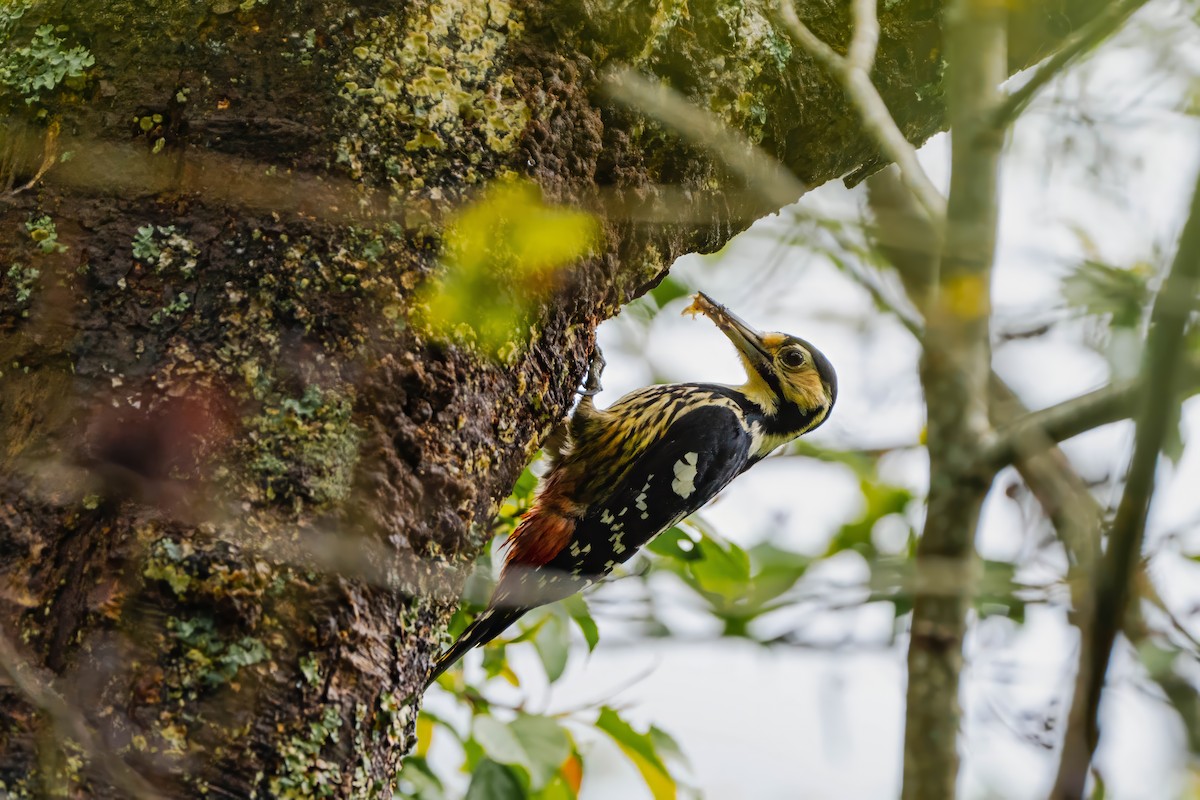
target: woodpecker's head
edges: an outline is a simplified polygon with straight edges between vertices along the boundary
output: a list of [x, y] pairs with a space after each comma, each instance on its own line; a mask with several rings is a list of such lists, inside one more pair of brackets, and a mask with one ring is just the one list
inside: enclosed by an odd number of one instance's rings
[[741, 389], [749, 399], [762, 408], [766, 419], [776, 420], [791, 433], [797, 435], [817, 427], [827, 416], [837, 397], [837, 376], [831, 363], [818, 349], [804, 339], [777, 332], [760, 333], [721, 305], [716, 303], [703, 293], [697, 293], [684, 313], [702, 313], [713, 321], [735, 346], [747, 372], [748, 381]]

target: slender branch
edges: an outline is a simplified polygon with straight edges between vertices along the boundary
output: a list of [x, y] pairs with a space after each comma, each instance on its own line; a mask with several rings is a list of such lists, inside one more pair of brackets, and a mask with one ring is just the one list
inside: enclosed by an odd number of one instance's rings
[[[1102, 511], [1061, 450], [1033, 425], [1028, 435], [1022, 435], [1012, 455], [1014, 466], [1039, 502], [1066, 547], [1071, 563], [1086, 571], [1092, 562]], [[936, 236], [910, 194], [904, 191], [891, 168], [870, 177], [868, 184], [868, 200], [875, 222], [872, 232], [878, 248], [895, 267], [910, 298], [922, 314], [928, 313], [937, 272]], [[1006, 430], [1031, 413], [1011, 390], [993, 371], [989, 378], [989, 415], [993, 426]], [[914, 317], [907, 307], [899, 307], [868, 281], [862, 281], [880, 306], [894, 313], [918, 340], [924, 340], [924, 318]], [[1087, 604], [1085, 594], [1076, 582], [1071, 584], [1077, 610]]]
[[[1131, 417], [1136, 410], [1142, 384], [1135, 379], [1117, 384], [1112, 384], [1047, 408], [1025, 414], [999, 430], [977, 456], [981, 468], [997, 469], [1010, 463], [1020, 454], [1028, 456], [1036, 451], [1102, 426]], [[1200, 393], [1200, 363], [1190, 363], [1184, 371], [1180, 389], [1181, 399]]]
[[[999, 101], [1007, 64], [1006, 8], [989, 0], [959, 0], [946, 6], [943, 27], [948, 48], [947, 96], [952, 138], [952, 176], [937, 286], [928, 304], [921, 377], [926, 396], [930, 483], [925, 526], [917, 547], [917, 575], [948, 559], [958, 562], [961, 571], [969, 571], [975, 558], [974, 541], [980, 510], [994, 474], [973, 470], [973, 455], [989, 433], [991, 273], [995, 252], [999, 165], [1003, 139], [980, 125]], [[902, 800], [954, 800], [959, 766], [958, 737], [961, 714], [959, 691], [971, 590], [949, 597], [917, 594], [914, 601], [909, 648]]]
[[876, 0], [854, 0], [854, 29], [851, 42], [847, 51], [846, 68], [858, 70], [869, 76], [874, 66], [879, 41], [880, 31], [877, 15]]
[[1169, 426], [1171, 405], [1176, 402], [1180, 375], [1179, 367], [1190, 310], [1179, 302], [1200, 277], [1200, 175], [1174, 262], [1152, 308], [1150, 328], [1139, 380], [1143, 391], [1138, 399], [1137, 430], [1129, 472], [1093, 593], [1094, 627], [1088, 648], [1081, 648], [1078, 681], [1086, 687], [1082, 694], [1086, 704], [1077, 724], [1068, 728], [1054, 796], [1066, 800], [1082, 797], [1089, 765], [1099, 737], [1097, 717], [1105, 678], [1117, 632], [1123, 623], [1131, 592], [1131, 578], [1139, 560], [1147, 515], [1154, 489], [1158, 457]]
[[1035, 95], [1083, 53], [1093, 48], [1118, 29], [1130, 16], [1144, 5], [1148, 0], [1119, 0], [1110, 4], [1088, 22], [1071, 33], [1056, 52], [1037, 69], [1026, 83], [1008, 95], [1003, 103], [994, 111], [989, 120], [991, 126], [997, 128], [1007, 127], [1021, 114]]
[[0, 669], [8, 676], [12, 683], [31, 704], [46, 714], [51, 721], [60, 744], [70, 740], [76, 743], [83, 751], [88, 759], [106, 773], [113, 785], [127, 796], [136, 800], [155, 800], [161, 796], [143, 777], [126, 764], [124, 760], [102, 741], [79, 712], [72, 708], [55, 688], [51, 677], [39, 675], [36, 669], [21, 656], [7, 636], [0, 632]]
[[651, 82], [632, 69], [619, 67], [605, 74], [602, 85], [609, 97], [667, 125], [683, 138], [705, 148], [764, 196], [773, 209], [794, 203], [808, 188], [777, 160], [726, 125], [717, 117], [695, 106], [681, 95], [661, 83]]
[[946, 214], [946, 200], [928, 177], [918, 160], [916, 150], [899, 128], [869, 75], [875, 57], [879, 31], [874, 0], [855, 0], [855, 32], [846, 57], [841, 56], [816, 36], [798, 17], [792, 0], [780, 0], [779, 6], [781, 17], [792, 38], [840, 82], [869, 132], [885, 155], [899, 166], [905, 184], [931, 219], [940, 225]]

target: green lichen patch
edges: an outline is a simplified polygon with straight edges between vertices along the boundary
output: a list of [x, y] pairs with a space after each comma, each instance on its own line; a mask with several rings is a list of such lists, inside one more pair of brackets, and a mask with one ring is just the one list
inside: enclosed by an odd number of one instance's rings
[[11, 288], [17, 306], [22, 309], [22, 316], [28, 316], [28, 306], [40, 276], [40, 270], [20, 263], [13, 263], [5, 274], [6, 282]]
[[322, 750], [328, 743], [337, 743], [343, 722], [340, 712], [334, 706], [324, 706], [321, 718], [310, 722], [294, 735], [282, 741], [279, 747], [280, 763], [278, 770], [267, 782], [269, 797], [306, 799], [317, 797], [333, 797], [342, 783], [342, 772], [338, 765], [321, 757]]
[[[352, 786], [355, 797], [371, 800], [393, 797], [396, 771], [399, 767], [399, 755], [408, 751], [414, 745], [413, 707], [400, 699], [396, 692], [385, 692], [378, 699], [375, 714], [370, 714], [368, 706], [360, 703], [355, 707], [354, 744], [358, 758], [352, 777]], [[372, 751], [394, 754], [382, 770], [372, 764], [369, 755]]]
[[357, 42], [337, 73], [342, 100], [347, 104], [347, 119], [354, 131], [341, 138], [337, 155], [356, 178], [369, 174], [375, 179], [386, 181], [401, 193], [422, 188], [433, 173], [452, 169], [473, 184], [486, 157], [511, 153], [530, 118], [530, 109], [514, 88], [513, 75], [503, 68], [505, 47], [524, 30], [519, 14], [504, 0], [447, 0], [413, 8], [403, 26], [390, 16], [364, 21], [356, 31]]
[[67, 247], [58, 241], [58, 236], [56, 226], [51, 217], [43, 215], [25, 222], [25, 226], [30, 238], [35, 242], [40, 252], [47, 255], [66, 251]]
[[331, 505], [349, 496], [354, 465], [362, 431], [351, 419], [352, 403], [350, 397], [310, 385], [300, 397], [279, 396], [269, 400], [261, 412], [249, 421], [249, 442], [254, 451], [249, 464], [255, 486], [252, 490], [260, 501], [290, 500], [296, 503], [306, 502], [319, 506]]
[[0, 96], [10, 92], [21, 98], [26, 105], [33, 105], [63, 86], [80, 90], [85, 82], [87, 70], [95, 64], [95, 58], [88, 49], [80, 45], [69, 46], [61, 34], [67, 34], [65, 27], [48, 24], [38, 25], [32, 32], [24, 31], [19, 22], [35, 5], [33, 0], [14, 0], [0, 4], [0, 86], [9, 91], [0, 91]]
[[176, 271], [185, 278], [191, 277], [195, 271], [200, 250], [197, 245], [178, 232], [173, 225], [163, 226], [148, 225], [137, 228], [137, 233], [132, 242], [132, 252], [135, 259], [161, 273], [172, 271]]
[[232, 682], [242, 668], [257, 664], [269, 658], [269, 652], [264, 642], [255, 637], [243, 636], [233, 640], [224, 639], [213, 618], [202, 613], [190, 618], [171, 617], [167, 622], [167, 629], [175, 641], [173, 665], [176, 674], [172, 683], [188, 700], [196, 700], [200, 691], [213, 689]]
[[191, 300], [186, 292], [178, 292], [168, 304], [159, 309], [152, 315], [150, 320], [152, 324], [159, 325], [169, 318], [178, 317], [185, 313], [191, 306]]

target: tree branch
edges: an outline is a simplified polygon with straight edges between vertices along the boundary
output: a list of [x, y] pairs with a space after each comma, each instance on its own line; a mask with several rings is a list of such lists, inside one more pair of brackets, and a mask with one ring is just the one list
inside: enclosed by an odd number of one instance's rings
[[879, 30], [875, 0], [854, 0], [855, 30], [846, 57], [841, 56], [817, 37], [797, 16], [792, 0], [780, 0], [779, 6], [782, 20], [793, 39], [820, 63], [840, 82], [869, 132], [885, 155], [899, 166], [904, 183], [931, 219], [940, 225], [946, 214], [946, 200], [930, 180], [918, 160], [916, 150], [899, 128], [870, 78], [878, 42]]
[[771, 208], [777, 209], [793, 203], [809, 189], [774, 157], [757, 147], [739, 132], [729, 127], [714, 115], [696, 107], [684, 97], [663, 84], [651, 82], [634, 70], [623, 66], [607, 71], [601, 86], [610, 98], [652, 118], [669, 127], [684, 139], [705, 148], [717, 159], [743, 178], [749, 186], [762, 193]]
[[1140, 555], [1148, 509], [1153, 495], [1157, 460], [1171, 420], [1170, 405], [1176, 401], [1180, 376], [1179, 364], [1184, 348], [1184, 336], [1190, 313], [1189, 307], [1178, 302], [1179, 297], [1189, 296], [1200, 274], [1200, 180], [1198, 176], [1189, 214], [1172, 267], [1151, 311], [1150, 329], [1139, 378], [1142, 391], [1138, 399], [1137, 432], [1128, 476], [1093, 592], [1094, 626], [1088, 647], [1081, 648], [1077, 683], [1087, 688], [1076, 694], [1076, 702], [1082, 693], [1085, 704], [1082, 714], [1073, 714], [1067, 734], [1053, 797], [1065, 800], [1082, 797], [1089, 765], [1099, 737], [1097, 717], [1105, 677], [1116, 635], [1122, 624], [1129, 601], [1131, 579]]
[[[973, 470], [973, 456], [989, 431], [990, 351], [989, 331], [991, 270], [994, 258], [1001, 137], [981, 124], [999, 101], [1007, 63], [1005, 6], [982, 0], [960, 0], [947, 6], [944, 19], [948, 63], [947, 88], [952, 139], [952, 174], [938, 284], [929, 304], [921, 374], [926, 396], [930, 483], [926, 523], [917, 548], [917, 575], [948, 558], [959, 562], [961, 570], [970, 570], [980, 509], [994, 475]], [[908, 656], [908, 681], [902, 797], [906, 800], [953, 800], [958, 776], [959, 690], [970, 590], [953, 597], [915, 596]]]
[[[998, 469], [1013, 462], [1019, 455], [1028, 456], [1055, 444], [1099, 427], [1131, 417], [1136, 410], [1142, 384], [1136, 379], [1117, 384], [1112, 384], [1047, 408], [1025, 414], [998, 430], [977, 457], [981, 468]], [[1184, 370], [1180, 388], [1181, 399], [1200, 393], [1200, 363], [1189, 363]]]
[[156, 800], [161, 796], [141, 775], [136, 772], [97, 735], [79, 712], [72, 708], [55, 688], [51, 677], [39, 675], [37, 670], [20, 655], [8, 637], [0, 631], [0, 668], [29, 703], [47, 715], [54, 729], [58, 745], [62, 746], [70, 740], [80, 747], [88, 760], [97, 765], [110, 779], [114, 787], [135, 800]]
[[1035, 95], [1083, 53], [1093, 48], [1118, 29], [1130, 16], [1144, 5], [1148, 0], [1119, 0], [1107, 6], [1086, 24], [1072, 32], [1055, 53], [1038, 67], [1028, 81], [1007, 96], [1003, 103], [998, 106], [989, 118], [989, 124], [997, 129], [1007, 127], [1021, 114]]
[[[1102, 511], [1056, 444], [1035, 429], [1021, 438], [1019, 448], [1013, 453], [1014, 465], [1053, 524], [1068, 553], [1071, 563], [1081, 566], [1091, 564]], [[936, 238], [911, 195], [904, 191], [891, 168], [870, 177], [868, 184], [868, 200], [875, 222], [873, 229], [876, 245], [895, 267], [910, 298], [926, 314], [937, 271], [937, 253], [929, 246]], [[988, 413], [994, 427], [1005, 429], [1031, 413], [1001, 378], [992, 372], [989, 379], [990, 389]], [[895, 314], [918, 340], [924, 340], [924, 318], [916, 318], [905, 308], [898, 307], [867, 280], [863, 284], [880, 305]], [[1084, 604], [1077, 583], [1072, 584], [1077, 609]]]

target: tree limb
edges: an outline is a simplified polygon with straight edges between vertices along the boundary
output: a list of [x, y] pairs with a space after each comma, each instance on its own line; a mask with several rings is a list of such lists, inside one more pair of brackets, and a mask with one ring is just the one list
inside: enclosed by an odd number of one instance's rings
[[1011, 124], [1024, 110], [1035, 95], [1083, 53], [1093, 48], [1118, 29], [1130, 16], [1144, 5], [1148, 0], [1118, 0], [1105, 8], [1095, 17], [1068, 36], [1061, 47], [1037, 69], [1026, 83], [1008, 95], [989, 117], [989, 124], [996, 128], [1004, 128]]
[[767, 207], [778, 208], [793, 203], [809, 189], [774, 157], [757, 147], [739, 132], [731, 128], [716, 116], [697, 107], [681, 95], [664, 84], [652, 82], [634, 70], [626, 67], [617, 67], [607, 72], [602, 83], [603, 90], [614, 100], [658, 120], [685, 139], [705, 148], [717, 159], [744, 179], [749, 186], [763, 194]]
[[782, 20], [794, 40], [828, 70], [842, 85], [866, 127], [885, 155], [899, 166], [904, 183], [917, 199], [929, 218], [940, 224], [946, 213], [946, 200], [927, 176], [917, 157], [916, 150], [903, 134], [870, 78], [879, 36], [879, 29], [874, 0], [854, 0], [855, 28], [847, 56], [843, 57], [818, 38], [797, 16], [792, 0], [780, 0], [779, 6]]
[[1128, 476], [1093, 592], [1094, 626], [1088, 646], [1081, 648], [1077, 683], [1085, 689], [1076, 693], [1076, 703], [1082, 694], [1085, 705], [1081, 714], [1072, 714], [1053, 796], [1064, 800], [1082, 797], [1090, 762], [1099, 738], [1097, 717], [1105, 678], [1117, 632], [1122, 625], [1131, 592], [1131, 579], [1140, 555], [1147, 515], [1153, 493], [1158, 457], [1170, 423], [1170, 405], [1176, 401], [1189, 309], [1176, 299], [1187, 294], [1200, 276], [1200, 181], [1198, 177], [1189, 214], [1173, 264], [1151, 312], [1150, 328], [1139, 381], [1143, 390], [1138, 398], [1137, 433]]
[[[998, 469], [1012, 462], [1020, 454], [1029, 456], [1042, 449], [1099, 427], [1131, 417], [1136, 411], [1142, 384], [1137, 379], [1115, 384], [1111, 384], [1047, 408], [1031, 412], [1017, 418], [999, 430], [978, 456], [981, 468]], [[1184, 398], [1200, 392], [1200, 364], [1190, 363], [1185, 370], [1180, 391]]]
[[[1006, 16], [1002, 6], [982, 0], [962, 0], [947, 7], [944, 18], [948, 62], [947, 87], [952, 138], [952, 176], [937, 288], [929, 304], [921, 374], [926, 396], [930, 483], [925, 526], [917, 547], [918, 576], [935, 560], [954, 559], [967, 571], [974, 557], [974, 539], [981, 507], [993, 475], [971, 471], [972, 455], [989, 431], [988, 404], [990, 374], [990, 281], [995, 248], [999, 163], [1003, 140], [981, 124], [999, 99], [1006, 70]], [[959, 763], [958, 738], [961, 710], [958, 696], [971, 592], [966, 591], [954, 597], [915, 596], [909, 649], [902, 798], [906, 800], [950, 800], [955, 797]]]

